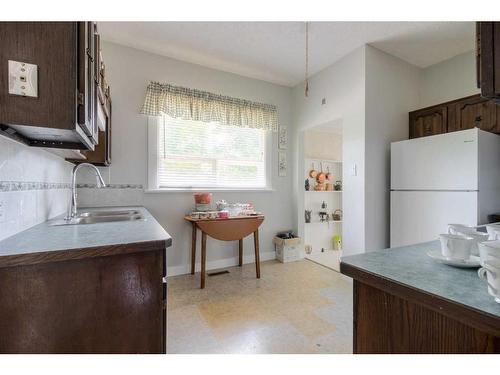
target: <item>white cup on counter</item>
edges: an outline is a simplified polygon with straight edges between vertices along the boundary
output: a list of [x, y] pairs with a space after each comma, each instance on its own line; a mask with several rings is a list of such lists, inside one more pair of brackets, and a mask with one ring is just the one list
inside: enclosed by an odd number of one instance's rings
[[472, 248], [476, 241], [471, 237], [463, 235], [457, 234], [440, 234], [441, 250], [442, 256], [449, 259], [458, 260], [468, 260], [470, 257]]
[[498, 224], [487, 224], [486, 227], [487, 232], [489, 236], [489, 240], [499, 240], [500, 238], [500, 225]]
[[476, 227], [469, 226], [462, 224], [448, 224], [448, 234], [463, 234], [472, 233], [476, 232]]
[[480, 243], [488, 240], [489, 239], [489, 235], [487, 233], [483, 232], [474, 231], [474, 232], [463, 233], [459, 233], [459, 235], [462, 235], [467, 237], [471, 237], [473, 240], [473, 244], [471, 248], [471, 254], [476, 256], [480, 256], [479, 249], [479, 245]]
[[460, 235], [473, 238], [474, 239], [474, 243], [471, 249], [471, 254], [479, 257], [479, 243], [485, 241], [489, 240], [490, 237], [488, 233], [476, 231], [476, 227], [474, 227], [461, 224], [448, 224], [448, 233], [451, 234]]
[[480, 263], [483, 266], [485, 262], [492, 260], [493, 261], [500, 261], [500, 240], [493, 240], [491, 241], [485, 241], [478, 244], [479, 248]]
[[484, 262], [483, 267], [478, 270], [478, 276], [487, 283], [488, 289], [488, 293], [493, 296], [496, 302], [500, 304], [500, 259], [498, 260], [491, 260]]

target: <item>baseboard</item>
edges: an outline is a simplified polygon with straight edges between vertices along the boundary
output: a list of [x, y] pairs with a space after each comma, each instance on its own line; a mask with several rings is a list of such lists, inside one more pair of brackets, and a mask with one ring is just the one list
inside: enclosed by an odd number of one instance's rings
[[[229, 258], [210, 261], [207, 262], [207, 271], [210, 270], [228, 267], [234, 266], [238, 265], [238, 258], [234, 256], [233, 258]], [[174, 276], [188, 274], [190, 273], [190, 264], [183, 264], [185, 265], [173, 266], [167, 267], [167, 276]], [[275, 251], [266, 252], [260, 253], [260, 260], [264, 261], [276, 259]], [[254, 263], [254, 256], [243, 256], [243, 264]], [[200, 272], [201, 268], [201, 263], [197, 262], [195, 266], [195, 272]]]

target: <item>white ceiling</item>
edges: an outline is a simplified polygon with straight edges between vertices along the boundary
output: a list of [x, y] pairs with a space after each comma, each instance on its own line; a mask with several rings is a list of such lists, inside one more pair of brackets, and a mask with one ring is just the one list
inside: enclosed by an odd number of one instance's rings
[[[128, 46], [216, 69], [287, 86], [293, 86], [304, 80], [305, 60], [305, 24], [301, 22], [99, 22], [99, 28], [103, 39]], [[309, 73], [313, 75], [364, 44], [370, 44], [419, 67], [425, 67], [474, 49], [474, 22], [312, 22], [309, 27], [310, 33]]]

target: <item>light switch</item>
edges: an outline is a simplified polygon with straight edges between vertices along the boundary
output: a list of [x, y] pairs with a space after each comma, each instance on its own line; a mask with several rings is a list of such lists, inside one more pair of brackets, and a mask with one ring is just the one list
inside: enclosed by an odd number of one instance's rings
[[38, 88], [37, 65], [10, 60], [8, 62], [9, 86], [9, 94], [33, 97], [38, 97]]
[[351, 176], [357, 176], [357, 165], [355, 164], [353, 164], [351, 168]]

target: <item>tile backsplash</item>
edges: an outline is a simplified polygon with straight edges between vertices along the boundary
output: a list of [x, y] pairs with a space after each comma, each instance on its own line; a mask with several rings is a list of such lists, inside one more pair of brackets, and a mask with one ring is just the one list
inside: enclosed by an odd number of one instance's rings
[[77, 197], [79, 207], [99, 207], [122, 206], [143, 206], [143, 201], [144, 193], [142, 185], [118, 184], [113, 184], [109, 185], [105, 188], [98, 188], [92, 184], [78, 184]]
[[69, 201], [71, 173], [72, 165], [60, 157], [38, 148], [29, 147], [4, 137], [0, 135], [0, 240], [10, 236], [65, 212]]

